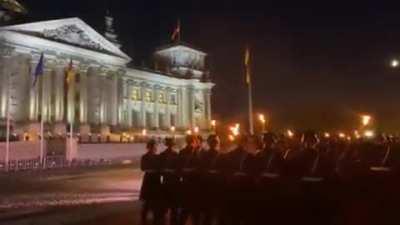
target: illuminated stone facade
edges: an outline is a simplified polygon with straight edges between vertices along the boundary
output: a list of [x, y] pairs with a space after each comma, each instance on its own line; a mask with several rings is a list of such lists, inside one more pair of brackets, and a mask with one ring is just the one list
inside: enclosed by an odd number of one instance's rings
[[[175, 44], [158, 49], [154, 54], [155, 70], [130, 68], [126, 65], [131, 62], [131, 58], [120, 50], [116, 38], [110, 31], [110, 20], [108, 16], [106, 37], [102, 36], [78, 18], [65, 19], [10, 26], [0, 28], [0, 117], [3, 121], [6, 117], [8, 95], [11, 115], [14, 127], [20, 126], [26, 133], [27, 125], [37, 123], [41, 115], [50, 128], [62, 132], [69, 123], [73, 122], [75, 129], [80, 128], [81, 132], [95, 132], [105, 127], [117, 130], [168, 130], [172, 126], [184, 130], [198, 126], [203, 130], [208, 130], [211, 118], [211, 91], [214, 84], [208, 81], [204, 66], [206, 54], [184, 44]], [[36, 86], [32, 88], [33, 74], [41, 53], [44, 53], [45, 61], [44, 75], [40, 77]], [[66, 72], [71, 59], [75, 75], [66, 84]]]

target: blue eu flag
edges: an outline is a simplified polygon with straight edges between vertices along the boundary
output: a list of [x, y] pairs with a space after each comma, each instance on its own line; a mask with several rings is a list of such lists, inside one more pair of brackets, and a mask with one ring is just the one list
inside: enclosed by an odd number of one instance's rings
[[44, 65], [44, 55], [42, 52], [38, 63], [35, 69], [35, 71], [33, 75], [33, 86], [35, 86], [37, 82], [39, 76], [43, 75]]

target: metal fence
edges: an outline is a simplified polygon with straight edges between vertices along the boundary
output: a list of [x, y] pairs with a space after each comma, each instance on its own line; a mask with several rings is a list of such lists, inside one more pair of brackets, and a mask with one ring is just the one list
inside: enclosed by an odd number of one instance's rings
[[[72, 168], [89, 167], [102, 166], [111, 165], [117, 163], [116, 161], [106, 160], [102, 159], [98, 160], [91, 160], [87, 159], [83, 160], [77, 160], [67, 161], [64, 156], [47, 156], [46, 159], [45, 164], [41, 163], [39, 158], [34, 159], [18, 160], [10, 160], [8, 168], [8, 172], [24, 171], [60, 169], [65, 168]], [[5, 162], [0, 161], [0, 172], [5, 172], [7, 171]]]

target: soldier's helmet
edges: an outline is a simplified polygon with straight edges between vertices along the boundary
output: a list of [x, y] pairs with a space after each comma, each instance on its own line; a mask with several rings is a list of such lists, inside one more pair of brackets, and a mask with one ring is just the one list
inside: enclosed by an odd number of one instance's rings
[[187, 144], [192, 144], [197, 141], [196, 139], [198, 138], [194, 135], [187, 135], [185, 139]]
[[305, 132], [304, 133], [302, 137], [302, 143], [305, 144], [313, 145], [318, 143], [319, 141], [318, 135], [313, 131], [309, 130]]
[[175, 139], [171, 137], [166, 137], [164, 141], [164, 142], [167, 147], [171, 147], [175, 146]]
[[156, 147], [157, 143], [156, 140], [152, 139], [150, 139], [146, 144], [146, 148], [148, 149], [152, 149]]
[[213, 146], [217, 146], [220, 142], [220, 140], [218, 136], [214, 134], [212, 135], [211, 135], [207, 138], [207, 142], [210, 147]]
[[264, 143], [265, 144], [267, 145], [276, 144], [278, 139], [276, 134], [272, 132], [266, 132], [265, 134], [264, 132], [262, 139]]

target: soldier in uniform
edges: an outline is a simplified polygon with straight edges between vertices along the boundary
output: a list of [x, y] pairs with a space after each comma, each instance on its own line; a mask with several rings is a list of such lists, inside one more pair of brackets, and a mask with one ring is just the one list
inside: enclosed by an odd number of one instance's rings
[[210, 135], [207, 140], [209, 148], [207, 150], [203, 150], [200, 155], [200, 163], [201, 183], [204, 188], [201, 194], [201, 201], [200, 201], [203, 219], [202, 224], [205, 225], [211, 225], [213, 222], [218, 221], [219, 207], [220, 209], [221, 191], [223, 191], [221, 187], [223, 183], [222, 168], [222, 159], [219, 153], [220, 140], [217, 135]]
[[161, 209], [159, 199], [160, 199], [158, 194], [161, 188], [159, 168], [159, 159], [157, 153], [157, 145], [154, 139], [148, 141], [146, 146], [147, 150], [146, 154], [142, 156], [141, 161], [141, 169], [144, 173], [140, 195], [140, 199], [143, 203], [141, 215], [142, 224], [147, 224], [147, 217], [149, 212], [152, 212], [154, 219], [153, 224], [160, 224], [161, 213]]
[[190, 216], [193, 224], [196, 225], [200, 223], [200, 209], [199, 205], [201, 189], [200, 174], [200, 152], [201, 148], [200, 141], [197, 136], [191, 135], [186, 136], [186, 146], [180, 151], [178, 159], [178, 166], [180, 178], [180, 201], [181, 213], [179, 221], [179, 225], [185, 225]]
[[241, 135], [236, 138], [237, 147], [226, 155], [225, 170], [227, 178], [226, 190], [227, 194], [226, 207], [229, 220], [223, 222], [230, 224], [242, 224], [249, 223], [250, 218], [249, 217], [254, 205], [251, 204], [254, 199], [254, 190], [255, 158], [250, 152], [255, 152], [254, 149], [250, 149], [249, 146], [254, 146], [255, 141], [250, 136]]
[[319, 147], [319, 139], [316, 133], [312, 131], [308, 131], [303, 134], [302, 141], [302, 149], [300, 150], [296, 160], [299, 177], [301, 194], [300, 199], [303, 204], [307, 206], [306, 208], [299, 209], [300, 214], [299, 218], [303, 219], [305, 223], [324, 223], [327, 219], [327, 213], [332, 213], [327, 210], [328, 203], [326, 198], [330, 196], [326, 191], [327, 181], [330, 177], [332, 173], [329, 166], [330, 165], [329, 160]]
[[256, 202], [258, 206], [256, 210], [258, 211], [258, 216], [262, 216], [258, 220], [264, 219], [273, 224], [280, 222], [280, 213], [283, 211], [281, 206], [284, 193], [282, 193], [281, 177], [281, 173], [284, 166], [283, 151], [276, 146], [277, 142], [277, 137], [274, 133], [268, 132], [263, 135], [263, 149], [256, 155], [257, 177], [257, 194], [259, 197]]
[[178, 199], [179, 178], [177, 168], [178, 170], [178, 153], [174, 150], [175, 144], [175, 138], [165, 138], [165, 144], [167, 148], [159, 155], [159, 160], [161, 176], [161, 196], [163, 211], [163, 221], [166, 213], [170, 212], [170, 225], [178, 225]]

